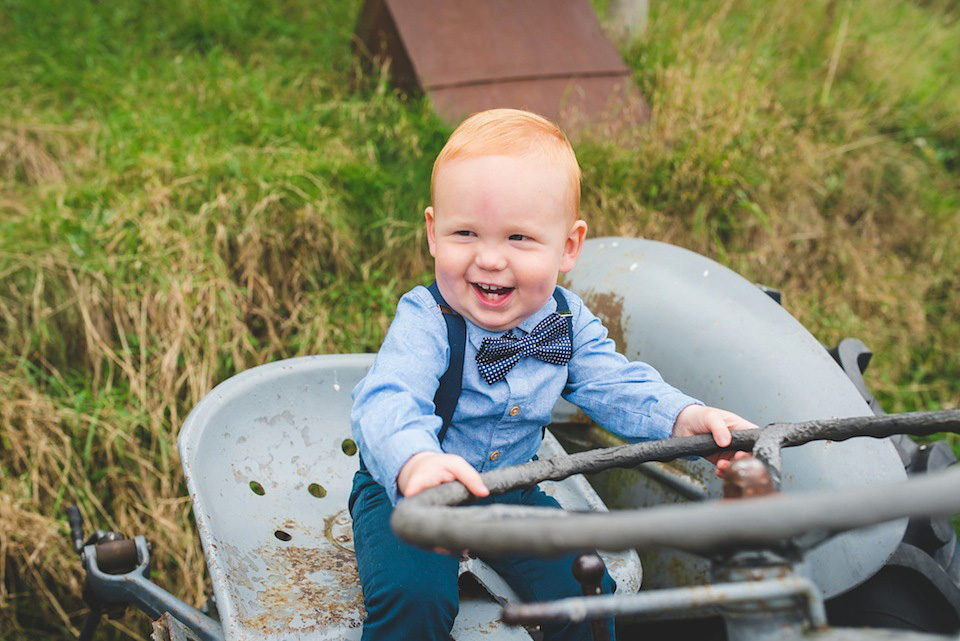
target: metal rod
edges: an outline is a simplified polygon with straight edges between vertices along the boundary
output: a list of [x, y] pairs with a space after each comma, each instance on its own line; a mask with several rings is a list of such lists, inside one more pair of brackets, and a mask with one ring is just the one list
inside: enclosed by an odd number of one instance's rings
[[92, 641], [94, 633], [95, 632], [102, 617], [102, 612], [100, 608], [92, 605], [89, 611], [85, 618], [83, 626], [78, 637], [78, 641]]
[[502, 619], [509, 624], [533, 624], [545, 621], [578, 621], [616, 616], [667, 615], [671, 613], [689, 613], [700, 610], [714, 611], [731, 604], [769, 602], [774, 599], [801, 597], [806, 605], [806, 616], [814, 629], [828, 625], [820, 591], [809, 579], [795, 575], [779, 579], [726, 583], [642, 592], [630, 595], [607, 595], [592, 597], [574, 597], [550, 602], [526, 604], [505, 604]]

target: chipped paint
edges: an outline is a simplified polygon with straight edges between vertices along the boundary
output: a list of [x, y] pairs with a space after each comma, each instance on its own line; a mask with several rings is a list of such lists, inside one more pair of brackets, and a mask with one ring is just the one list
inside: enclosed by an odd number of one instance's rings
[[270, 417], [262, 416], [253, 420], [257, 423], [261, 423], [273, 426], [281, 424], [295, 425], [296, 418], [292, 412], [288, 410], [284, 410]]
[[586, 290], [581, 296], [587, 306], [602, 322], [608, 331], [608, 335], [616, 344], [618, 351], [624, 354], [627, 350], [625, 329], [626, 321], [624, 317], [624, 297], [614, 292], [597, 292], [593, 290]]
[[[365, 614], [354, 553], [342, 545], [287, 545], [279, 543], [262, 545], [251, 554], [227, 554], [228, 564], [227, 570], [232, 582], [248, 588], [253, 596], [252, 603], [237, 599], [239, 625], [265, 637], [289, 634], [307, 634], [335, 629], [360, 628]], [[295, 532], [295, 523], [286, 522], [283, 527]]]
[[259, 549], [267, 554], [274, 571], [262, 585], [263, 589], [257, 592], [257, 599], [263, 606], [262, 614], [255, 621], [243, 621], [269, 634], [294, 631], [304, 633], [336, 627], [356, 628], [361, 626], [365, 614], [354, 555], [338, 547], [324, 549], [296, 546], [265, 546]]

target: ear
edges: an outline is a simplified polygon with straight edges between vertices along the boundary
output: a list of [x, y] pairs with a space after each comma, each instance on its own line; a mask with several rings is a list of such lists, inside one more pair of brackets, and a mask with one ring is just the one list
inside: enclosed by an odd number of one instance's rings
[[564, 273], [569, 272], [574, 267], [582, 249], [587, 230], [587, 223], [579, 218], [572, 227], [565, 241], [560, 263], [559, 272]]
[[436, 243], [435, 220], [434, 210], [433, 210], [432, 206], [428, 206], [424, 211], [429, 250], [432, 257], [436, 257]]

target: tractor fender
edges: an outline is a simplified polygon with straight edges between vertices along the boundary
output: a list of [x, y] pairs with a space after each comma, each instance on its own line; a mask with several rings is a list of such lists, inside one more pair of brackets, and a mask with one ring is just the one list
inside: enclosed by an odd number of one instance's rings
[[[618, 349], [628, 357], [654, 365], [667, 382], [707, 404], [733, 411], [761, 426], [771, 423], [873, 415], [861, 392], [812, 334], [762, 289], [717, 262], [689, 250], [652, 240], [607, 237], [587, 240], [575, 269], [561, 283], [577, 293], [605, 324]], [[783, 451], [782, 492], [837, 489], [905, 480], [906, 473], [895, 446], [887, 439], [857, 438], [842, 442], [819, 441]], [[720, 497], [723, 486], [706, 461], [677, 461], [670, 464], [646, 464], [658, 469], [617, 470], [594, 480], [601, 496], [611, 509], [637, 508], [661, 503]], [[836, 536], [807, 555], [804, 571], [815, 581], [827, 598], [851, 589], [869, 578], [890, 560], [904, 536], [905, 519]], [[706, 561], [672, 551], [660, 551], [643, 555], [645, 586], [668, 587], [709, 582]], [[584, 422], [584, 416], [563, 400], [555, 409], [554, 422]]]

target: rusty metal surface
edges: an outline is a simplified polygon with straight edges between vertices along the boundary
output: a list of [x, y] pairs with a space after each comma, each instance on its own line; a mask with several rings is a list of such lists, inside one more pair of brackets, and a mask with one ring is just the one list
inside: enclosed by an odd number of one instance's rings
[[519, 2], [512, 0], [380, 0], [387, 6], [404, 41], [422, 87], [429, 89], [486, 82], [546, 77], [571, 76], [626, 75], [629, 70], [610, 41], [606, 38], [588, 0], [526, 0]]
[[529, 110], [542, 115], [556, 122], [571, 136], [582, 132], [604, 134], [607, 130], [647, 121], [650, 111], [628, 78], [616, 77], [562, 77], [469, 85], [428, 91], [434, 108], [441, 117], [451, 123], [458, 122], [471, 113], [491, 108], [506, 107]]
[[570, 132], [583, 131], [598, 123], [608, 126], [639, 123], [649, 118], [649, 110], [633, 84], [630, 70], [603, 32], [588, 0], [527, 0], [518, 3], [512, 0], [367, 0], [357, 24], [357, 37], [365, 53], [390, 62], [390, 73], [395, 86], [406, 91], [426, 91], [440, 117], [454, 123], [471, 113], [494, 107], [527, 108], [557, 121]]
[[100, 570], [108, 574], [122, 574], [132, 571], [139, 564], [136, 543], [133, 539], [121, 539], [97, 544], [97, 557]]
[[724, 489], [723, 496], [727, 499], [740, 499], [768, 495], [774, 492], [773, 482], [766, 467], [760, 460], [753, 457], [733, 461], [724, 478]]
[[[336, 545], [316, 544], [309, 545], [275, 545], [269, 542], [250, 552], [227, 546], [228, 577], [242, 587], [253, 588], [256, 600], [238, 599], [238, 621], [241, 626], [256, 630], [265, 637], [276, 637], [288, 635], [311, 635], [333, 628], [360, 628], [364, 614], [363, 602], [353, 553]], [[296, 533], [300, 530], [288, 521], [283, 527]]]

